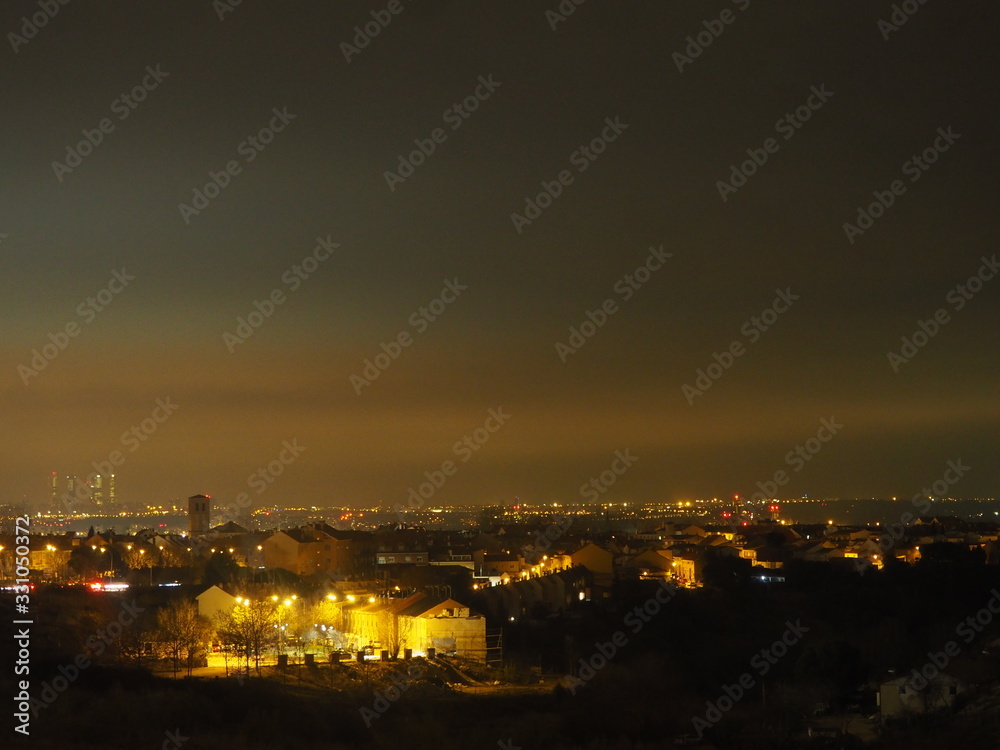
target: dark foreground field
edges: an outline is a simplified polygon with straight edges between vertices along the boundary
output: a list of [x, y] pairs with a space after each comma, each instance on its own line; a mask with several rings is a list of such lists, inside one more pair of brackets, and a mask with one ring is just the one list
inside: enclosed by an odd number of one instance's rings
[[[55, 682], [84, 646], [94, 621], [105, 624], [123, 603], [72, 592], [40, 592], [32, 657], [32, 697], [43, 698], [45, 685], [56, 685], [58, 694], [32, 718], [30, 738], [14, 733], [14, 669], [0, 671], [0, 693], [9, 707], [0, 748], [132, 750], [218, 748], [436, 748], [546, 748], [550, 750], [699, 747], [730, 750], [869, 747], [873, 750], [1000, 746], [1000, 622], [986, 608], [1000, 582], [998, 568], [956, 561], [858, 574], [824, 566], [787, 566], [785, 585], [771, 586], [718, 574], [718, 585], [678, 593], [643, 620], [629, 614], [653, 601], [655, 587], [621, 585], [601, 605], [526, 619], [504, 628], [504, 655], [509, 668], [493, 672], [467, 664], [423, 661], [263, 668], [249, 676], [166, 677], [127, 665], [111, 648], [68, 685]], [[882, 726], [874, 694], [888, 678], [922, 668], [952, 640], [959, 646], [945, 669], [969, 687], [948, 709], [902, 716]], [[983, 623], [975, 633], [962, 623], [978, 613]], [[783, 637], [790, 646], [767, 656]], [[743, 676], [749, 686], [740, 696], [735, 687]], [[6, 645], [3, 663], [15, 663]], [[157, 603], [139, 600], [152, 613]]]

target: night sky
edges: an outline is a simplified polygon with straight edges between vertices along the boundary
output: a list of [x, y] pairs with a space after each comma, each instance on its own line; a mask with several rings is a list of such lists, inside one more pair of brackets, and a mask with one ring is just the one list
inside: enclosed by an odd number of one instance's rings
[[[611, 467], [617, 450], [638, 457], [603, 498], [634, 502], [751, 493], [781, 469], [789, 476], [777, 496], [909, 496], [943, 476], [950, 459], [971, 467], [948, 492], [961, 496], [995, 496], [998, 486], [998, 327], [997, 217], [996, 4], [928, 2], [895, 28], [891, 2], [584, 2], [560, 19], [557, 2], [262, 2], [69, 2], [48, 19], [35, 1], [2, 6], [0, 212], [1, 501], [45, 499], [49, 472], [84, 474], [119, 450], [118, 496], [129, 501], [166, 502], [204, 491], [225, 502], [247, 491], [255, 504], [392, 506], [449, 459], [457, 469], [427, 503], [580, 502], [580, 485]], [[262, 493], [247, 478], [281, 454], [285, 440], [305, 448]], [[786, 454], [816, 435], [824, 419], [843, 425], [806, 463]], [[354, 379], [402, 334], [408, 343], [370, 385]], [[481, 446], [460, 448], [494, 409], [511, 416]], [[276, 291], [279, 304], [242, 343], [237, 325]], [[905, 359], [889, 357], [938, 313], [937, 332]], [[157, 399], [177, 407], [150, 434], [126, 435], [157, 409]], [[858, 211], [879, 199], [891, 203], [860, 233]], [[361, 48], [355, 27], [376, 27], [372, 12], [389, 22]], [[27, 369], [47, 345], [54, 358], [35, 373]], [[571, 352], [571, 327], [593, 334]], [[696, 394], [698, 369], [718, 376]], [[975, 294], [956, 290], [979, 272]], [[542, 192], [540, 214], [525, 206]], [[21, 29], [34, 13], [44, 26]]]

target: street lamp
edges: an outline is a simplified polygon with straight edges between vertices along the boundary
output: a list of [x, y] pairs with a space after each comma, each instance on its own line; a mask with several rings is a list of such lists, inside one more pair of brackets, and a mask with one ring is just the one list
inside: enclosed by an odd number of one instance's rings
[[288, 623], [282, 622], [285, 618], [284, 608], [289, 608], [293, 603], [291, 599], [285, 599], [279, 606], [279, 641], [280, 653], [284, 654], [284, 635]]
[[[153, 585], [153, 575], [152, 560], [150, 560], [149, 570], [150, 586], [151, 588]], [[144, 563], [145, 559], [146, 550], [140, 548], [139, 553]]]
[[51, 553], [54, 553], [57, 549], [56, 547], [50, 544], [47, 544], [45, 549], [49, 552], [49, 559], [50, 565], [48, 566], [53, 572], [58, 581], [58, 564], [55, 558]]
[[111, 577], [113, 580], [114, 574], [114, 561], [113, 550], [109, 548], [100, 547], [100, 551], [103, 555], [103, 553], [108, 552], [110, 557], [110, 569]]

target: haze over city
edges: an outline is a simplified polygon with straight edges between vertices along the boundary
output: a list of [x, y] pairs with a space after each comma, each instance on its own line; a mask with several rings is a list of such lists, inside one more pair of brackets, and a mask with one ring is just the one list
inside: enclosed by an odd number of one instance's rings
[[0, 640], [0, 693], [9, 700], [3, 737], [37, 749], [347, 748], [754, 749], [996, 747], [1000, 676], [1000, 417], [997, 201], [996, 4], [884, 0], [861, 4], [743, 0], [641, 2], [398, 0], [266, 3], [255, 0], [13, 0], [0, 7], [0, 84], [8, 94], [0, 120]]
[[[81, 473], [122, 446], [122, 436], [169, 397], [179, 409], [119, 467], [120, 496], [143, 502], [246, 491], [247, 477], [295, 438], [307, 449], [271, 492], [284, 502], [392, 505], [500, 406], [513, 416], [440, 492], [451, 503], [568, 500], [622, 448], [641, 458], [616, 490], [620, 500], [654, 500], [751, 492], [829, 417], [846, 427], [787, 487], [789, 496], [902, 496], [933, 480], [946, 460], [960, 457], [973, 467], [960, 488], [969, 497], [997, 493], [996, 282], [956, 307], [947, 296], [995, 255], [991, 223], [992, 102], [980, 85], [993, 46], [972, 43], [982, 26], [982, 8], [921, 8], [921, 21], [884, 38], [837, 8], [731, 7], [753, 50], [722, 37], [689, 65], [675, 57], [702, 28], [701, 8], [589, 6], [558, 22], [526, 23], [518, 10], [416, 1], [357, 55], [340, 48], [369, 17], [367, 7], [300, 5], [291, 13], [245, 4], [220, 21], [209, 3], [122, 12], [107, 2], [91, 13], [67, 7], [13, 56], [0, 75], [19, 103], [4, 115], [2, 326], [5, 471], [0, 486], [3, 499], [43, 501], [49, 472]], [[907, 188], [863, 236], [845, 236], [844, 225], [898, 178]], [[781, 148], [736, 193], [716, 187], [771, 136]], [[897, 372], [889, 358], [941, 308], [951, 319]], [[511, 221], [564, 169], [574, 178], [530, 226]], [[52, 167], [106, 117], [113, 129], [71, 173]], [[73, 321], [81, 332], [35, 377], [18, 370]], [[413, 340], [360, 394], [352, 380], [404, 331]], [[401, 184], [385, 177], [437, 128], [447, 137]], [[180, 210], [232, 160], [242, 169], [196, 216]], [[275, 289], [286, 299], [239, 345], [225, 340]], [[746, 349], [700, 397], [684, 393], [735, 341]], [[572, 355], [558, 351], [607, 299], [618, 308]], [[915, 182], [902, 165], [942, 141], [939, 127], [958, 135]], [[655, 248], [670, 255], [630, 283]], [[18, 28], [24, 8], [5, 8], [2, 27]], [[768, 313], [780, 293], [795, 295], [786, 313]], [[589, 146], [604, 133], [615, 138], [598, 155]], [[733, 73], [751, 53], [754, 75]]]

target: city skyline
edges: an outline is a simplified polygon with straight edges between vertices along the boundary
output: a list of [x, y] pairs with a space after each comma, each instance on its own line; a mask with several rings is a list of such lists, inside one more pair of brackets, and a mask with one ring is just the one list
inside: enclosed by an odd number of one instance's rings
[[194, 748], [597, 750], [1000, 747], [1000, 692], [1000, 255], [996, 216], [998, 3], [878, 2], [419, 0], [172, 0], [13, 0], [0, 4], [0, 85], [8, 94], [0, 118], [0, 624], [8, 718], [1, 747], [188, 750]]

